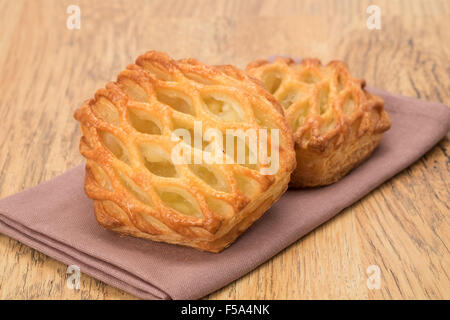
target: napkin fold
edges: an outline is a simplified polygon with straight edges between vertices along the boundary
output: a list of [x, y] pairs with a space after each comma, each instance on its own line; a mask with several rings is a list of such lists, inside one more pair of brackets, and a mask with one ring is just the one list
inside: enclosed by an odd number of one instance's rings
[[139, 297], [147, 299], [195, 299], [200, 298], [224, 286], [249, 272], [318, 226], [326, 221], [417, 160], [443, 137], [450, 128], [450, 108], [444, 105], [391, 94], [375, 89], [368, 89], [383, 98], [392, 121], [392, 128], [385, 133], [379, 146], [369, 159], [340, 181], [327, 187], [289, 191], [232, 245], [219, 254], [208, 253], [185, 247], [120, 236], [99, 226], [95, 220], [92, 201], [85, 196], [83, 189], [84, 165], [80, 165], [49, 181], [27, 190], [0, 200], [0, 232], [68, 265], [77, 265], [82, 272]]

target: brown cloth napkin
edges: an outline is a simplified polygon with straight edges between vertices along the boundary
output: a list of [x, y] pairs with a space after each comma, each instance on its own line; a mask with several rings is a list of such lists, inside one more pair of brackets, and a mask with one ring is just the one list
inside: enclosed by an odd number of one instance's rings
[[4, 199], [0, 201], [0, 232], [13, 238], [66, 264], [79, 266], [82, 272], [142, 298], [155, 299], [191, 299], [200, 298], [222, 287], [252, 270], [318, 226], [326, 221], [417, 160], [443, 137], [450, 128], [450, 109], [445, 105], [389, 94], [379, 90], [370, 90], [383, 97], [392, 120], [392, 127], [384, 136], [380, 145], [369, 159], [336, 184], [325, 187], [303, 190], [290, 190], [246, 232], [230, 247], [218, 254], [207, 253], [184, 247], [120, 236], [99, 226], [94, 218], [92, 201], [85, 196], [83, 189], [84, 164], [74, 168], [52, 180]]

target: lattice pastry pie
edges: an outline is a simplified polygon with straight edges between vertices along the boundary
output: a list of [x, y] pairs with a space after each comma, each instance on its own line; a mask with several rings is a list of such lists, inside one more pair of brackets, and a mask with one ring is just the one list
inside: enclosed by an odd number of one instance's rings
[[356, 79], [351, 76], [345, 63], [338, 61], [333, 61], [324, 66], [316, 59], [305, 59], [298, 64], [290, 58], [277, 58], [272, 62], [261, 60], [250, 63], [246, 70], [248, 74], [262, 81], [267, 90], [278, 100], [284, 109], [286, 118], [293, 131], [295, 143], [297, 166], [291, 177], [291, 185], [295, 187], [309, 187], [327, 185], [339, 180], [371, 154], [380, 141], [382, 133], [390, 128], [390, 119], [384, 108], [384, 101], [379, 97], [371, 94], [364, 89], [366, 81]]
[[[105, 88], [97, 91], [94, 98], [86, 102], [75, 113], [75, 117], [81, 124], [82, 136], [79, 149], [86, 160], [85, 193], [94, 200], [95, 218], [104, 227], [122, 234], [187, 246], [216, 253], [228, 246], [272, 205], [286, 190], [291, 173], [295, 167], [295, 155], [292, 135], [278, 103], [258, 82], [232, 66], [207, 66], [193, 59], [175, 61], [165, 54], [151, 51], [139, 57], [136, 62], [120, 73], [116, 82], [108, 83]], [[266, 152], [259, 153], [265, 145]], [[255, 144], [262, 148], [254, 149]]]

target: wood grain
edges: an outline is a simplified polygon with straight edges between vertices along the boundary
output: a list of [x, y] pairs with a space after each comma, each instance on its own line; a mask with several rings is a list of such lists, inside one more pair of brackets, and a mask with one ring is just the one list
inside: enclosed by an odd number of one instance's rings
[[[13, 1], [1, 0], [0, 5], [0, 153], [0, 197], [10, 195], [56, 176], [83, 161], [78, 152], [79, 129], [72, 117], [73, 110], [120, 71], [139, 54], [151, 49], [165, 51], [177, 58], [192, 56], [211, 64], [231, 63], [243, 67], [251, 60], [276, 54], [287, 54], [299, 57], [313, 56], [324, 60], [341, 59], [347, 62], [356, 76], [365, 78], [369, 85], [397, 93], [450, 104], [450, 5], [448, 1], [289, 1], [265, 0], [187, 1], [169, 0], [137, 1]], [[450, 143], [446, 138], [416, 163], [328, 222], [249, 274], [207, 297], [211, 299], [281, 299], [351, 298], [360, 299], [450, 299], [450, 223], [449, 219]], [[135, 299], [130, 295], [83, 274], [80, 290], [71, 290], [66, 287], [67, 266], [0, 234], [0, 299]], [[366, 8], [371, 4], [379, 4], [382, 14], [382, 30], [366, 29]], [[71, 3], [81, 7], [81, 30], [66, 29], [66, 8]], [[377, 264], [381, 270], [381, 290], [368, 290], [366, 268]]]

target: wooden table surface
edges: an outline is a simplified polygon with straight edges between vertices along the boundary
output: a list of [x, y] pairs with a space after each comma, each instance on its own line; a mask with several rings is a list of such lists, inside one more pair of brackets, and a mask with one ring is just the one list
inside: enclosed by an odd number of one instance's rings
[[[240, 0], [210, 1], [206, 0], [92, 1], [63, 0], [15, 1], [1, 0], [0, 5], [0, 125], [0, 197], [5, 197], [52, 178], [83, 161], [78, 151], [79, 127], [72, 117], [74, 109], [119, 72], [138, 55], [150, 49], [165, 51], [175, 58], [193, 57], [210, 64], [230, 63], [242, 67], [254, 59], [279, 53], [300, 57], [318, 57], [325, 62], [331, 59], [341, 59], [347, 62], [356, 76], [365, 78], [369, 85], [397, 93], [450, 104], [450, 1], [326, 1]], [[207, 297], [211, 299], [327, 299], [350, 298], [361, 299], [450, 298], [449, 141], [444, 139], [416, 163], [249, 274]], [[66, 286], [67, 266], [0, 234], [0, 299], [132, 299], [135, 297], [83, 274], [80, 290], [71, 290]], [[76, 3], [81, 9], [81, 30], [69, 30], [66, 26], [67, 6]], [[366, 28], [367, 8], [372, 3], [381, 8], [381, 31]], [[370, 264], [380, 267], [380, 289], [369, 289], [366, 283]]]

